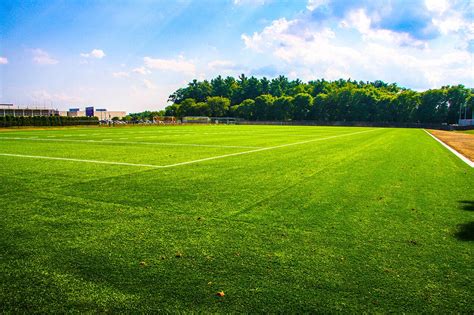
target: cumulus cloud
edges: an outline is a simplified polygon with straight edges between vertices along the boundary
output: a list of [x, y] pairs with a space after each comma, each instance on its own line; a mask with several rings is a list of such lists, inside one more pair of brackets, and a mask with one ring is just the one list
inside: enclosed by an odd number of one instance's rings
[[[327, 79], [350, 78], [365, 80], [381, 79], [390, 82], [397, 82], [416, 89], [423, 89], [448, 84], [462, 83], [473, 86], [474, 78], [468, 65], [472, 63], [473, 55], [461, 45], [440, 45], [433, 42], [428, 38], [420, 38], [407, 31], [382, 28], [379, 20], [374, 13], [364, 8], [353, 8], [338, 19], [334, 18], [331, 23], [314, 23], [312, 15], [302, 15], [290, 20], [283, 18], [275, 20], [261, 30], [250, 35], [243, 34], [242, 39], [246, 49], [265, 56], [268, 61], [272, 61], [283, 72], [307, 80], [323, 77]], [[449, 9], [440, 5], [433, 9], [446, 15]], [[457, 38], [448, 38], [449, 42], [461, 42], [467, 39]], [[324, 5], [324, 1], [309, 1], [310, 5]], [[466, 25], [460, 27], [466, 29]]]
[[33, 56], [33, 60], [36, 64], [45, 65], [53, 65], [58, 63], [59, 61], [50, 56], [47, 52], [43, 50], [38, 48], [39, 49], [34, 49], [32, 50]]
[[177, 72], [189, 75], [194, 75], [196, 72], [196, 67], [194, 63], [185, 59], [184, 57], [180, 56], [176, 59], [164, 59], [158, 58], [144, 57], [144, 63], [146, 67], [150, 69], [154, 69], [164, 71], [170, 71]]
[[261, 52], [265, 49], [267, 49], [274, 44], [267, 40], [272, 36], [277, 35], [281, 37], [274, 39], [282, 44], [286, 40], [291, 36], [290, 27], [297, 24], [299, 20], [292, 20], [288, 21], [285, 17], [272, 22], [270, 26], [265, 27], [260, 33], [256, 32], [251, 36], [244, 34], [243, 33], [241, 37], [243, 40], [246, 48], [249, 48], [256, 51]]
[[0, 57], [0, 64], [8, 64], [8, 59], [5, 57]]
[[146, 68], [142, 66], [143, 67], [138, 67], [133, 69], [132, 72], [137, 73], [142, 75], [146, 75], [151, 73], [151, 71]]
[[372, 18], [367, 15], [364, 9], [358, 9], [348, 13], [347, 18], [341, 21], [340, 26], [345, 27], [353, 28], [361, 34], [364, 40], [382, 41], [387, 43], [411, 46], [422, 48], [426, 47], [426, 42], [412, 37], [411, 35], [405, 32], [395, 32], [391, 30], [375, 28], [372, 25]]
[[114, 72], [112, 73], [113, 77], [118, 78], [122, 78], [129, 77], [129, 73], [128, 72], [120, 71], [118, 72]]
[[103, 50], [99, 49], [93, 49], [91, 52], [87, 53], [81, 53], [80, 55], [85, 58], [92, 58], [101, 59], [106, 56], [106, 55]]
[[441, 14], [445, 12], [449, 7], [449, 2], [446, 0], [425, 0], [425, 5], [428, 10], [434, 12]]
[[320, 7], [321, 7], [328, 4], [329, 2], [329, 0], [308, 0], [308, 2], [306, 8], [311, 11], [313, 11]]

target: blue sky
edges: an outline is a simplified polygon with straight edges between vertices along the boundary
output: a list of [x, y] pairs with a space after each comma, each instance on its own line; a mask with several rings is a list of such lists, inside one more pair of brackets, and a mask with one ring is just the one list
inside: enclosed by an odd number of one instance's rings
[[16, 1], [4, 0], [0, 4], [0, 102], [30, 105], [52, 105], [56, 108], [82, 107], [88, 105], [132, 112], [148, 109], [161, 109], [166, 106], [169, 94], [193, 79], [210, 79], [219, 74], [236, 76], [242, 73], [249, 75], [272, 77], [283, 75], [304, 80], [349, 78], [367, 81], [379, 79], [417, 90], [423, 90], [450, 84], [462, 84], [474, 88], [474, 3], [469, 0], [450, 1], [438, 0], [386, 0], [372, 1], [326, 0], [252, 0], [136, 1]]

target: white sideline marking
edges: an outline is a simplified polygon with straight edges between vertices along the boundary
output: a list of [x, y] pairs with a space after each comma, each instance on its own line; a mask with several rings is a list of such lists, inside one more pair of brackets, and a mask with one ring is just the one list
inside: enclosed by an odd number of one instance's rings
[[432, 134], [427, 131], [428, 130], [423, 129], [425, 132], [433, 138], [440, 143], [446, 148], [471, 167], [474, 167], [474, 162], [471, 161], [466, 157], [448, 145], [436, 137]]
[[331, 139], [341, 137], [364, 133], [370, 132], [382, 129], [374, 129], [351, 133], [309, 140], [293, 143], [279, 145], [270, 147], [266, 147], [253, 150], [246, 151], [234, 153], [211, 157], [195, 160], [165, 165], [138, 164], [132, 163], [119, 162], [105, 161], [91, 160], [68, 158], [53, 157], [28, 155], [16, 154], [0, 153], [0, 156], [20, 157], [42, 159], [59, 160], [90, 163], [102, 164], [119, 165], [140, 167], [159, 168], [169, 168], [177, 166], [192, 164], [207, 161], [229, 157], [253, 153], [263, 151], [286, 147]]
[[154, 165], [146, 164], [140, 164], [121, 162], [102, 161], [96, 160], [79, 159], [69, 158], [52, 157], [46, 156], [38, 156], [28, 155], [16, 154], [0, 153], [1, 156], [21, 157], [28, 158], [42, 159], [67, 161], [80, 162], [89, 163], [102, 164], [121, 165], [128, 166], [143, 167], [158, 168], [162, 168], [163, 166]]
[[[102, 143], [107, 142], [105, 143], [120, 144], [139, 144], [152, 145], [175, 146], [183, 146], [200, 147], [223, 148], [241, 148], [245, 149], [254, 148], [262, 148], [255, 146], [241, 146], [223, 145], [201, 144], [176, 143], [149, 142], [123, 141], [112, 141], [112, 139], [93, 140], [71, 139], [56, 139], [34, 138], [10, 137], [0, 137], [0, 139], [15, 140], [24, 140], [39, 141], [62, 142], [68, 142], [91, 143]], [[128, 139], [126, 138], [119, 138], [122, 139]]]

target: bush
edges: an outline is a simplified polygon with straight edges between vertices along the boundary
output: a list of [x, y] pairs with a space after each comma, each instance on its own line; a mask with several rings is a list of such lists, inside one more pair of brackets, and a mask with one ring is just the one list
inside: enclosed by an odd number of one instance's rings
[[99, 122], [97, 117], [77, 117], [55, 116], [36, 116], [32, 117], [24, 116], [17, 117], [13, 116], [2, 116], [0, 119], [0, 127], [25, 126], [63, 126], [86, 125], [98, 125]]

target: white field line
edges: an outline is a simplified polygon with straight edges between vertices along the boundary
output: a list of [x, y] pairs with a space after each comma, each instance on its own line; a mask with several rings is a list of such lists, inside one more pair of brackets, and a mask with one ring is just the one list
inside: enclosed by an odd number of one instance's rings
[[474, 162], [471, 161], [466, 157], [448, 145], [427, 131], [428, 130], [423, 129], [425, 132], [437, 141], [454, 154], [464, 162], [470, 166], [470, 167], [474, 167]]
[[28, 140], [35, 141], [58, 142], [68, 142], [91, 143], [95, 143], [99, 144], [103, 143], [120, 144], [135, 144], [150, 145], [173, 146], [183, 146], [198, 147], [221, 148], [240, 148], [244, 149], [255, 148], [262, 148], [255, 146], [244, 146], [222, 145], [201, 144], [179, 143], [172, 143], [152, 142], [130, 141], [112, 141], [112, 139], [92, 140], [70, 139], [31, 138], [13, 137], [0, 137], [0, 139], [13, 140]]
[[253, 150], [234, 153], [223, 155], [206, 158], [196, 160], [166, 165], [162, 168], [168, 167], [172, 167], [184, 165], [191, 164], [212, 160], [235, 156], [247, 154], [264, 151], [291, 146], [304, 144], [319, 141], [327, 140], [340, 137], [358, 134], [379, 130], [380, 129], [372, 129], [370, 130], [340, 135], [333, 136], [322, 138], [313, 139], [309, 140], [286, 144], [269, 147], [266, 147]]
[[0, 153], [0, 156], [10, 156], [15, 157], [34, 158], [39, 159], [60, 160], [77, 162], [92, 163], [102, 164], [119, 165], [140, 167], [159, 168], [168, 168], [185, 165], [198, 163], [201, 162], [219, 159], [235, 156], [253, 153], [270, 150], [286, 147], [331, 139], [358, 134], [370, 132], [375, 131], [381, 129], [372, 129], [363, 131], [346, 134], [339, 135], [322, 138], [313, 139], [294, 143], [285, 144], [269, 147], [260, 148], [258, 149], [240, 152], [211, 157], [195, 160], [165, 165], [137, 164], [133, 163], [117, 162], [108, 161], [88, 160], [68, 158], [26, 155], [18, 154]]
[[121, 162], [104, 161], [94, 160], [81, 159], [67, 158], [56, 157], [42, 156], [30, 155], [16, 154], [0, 153], [0, 156], [20, 157], [27, 158], [41, 159], [66, 161], [79, 162], [88, 163], [101, 164], [120, 165], [127, 166], [144, 167], [157, 168], [162, 168], [163, 166], [147, 164], [140, 164]]

